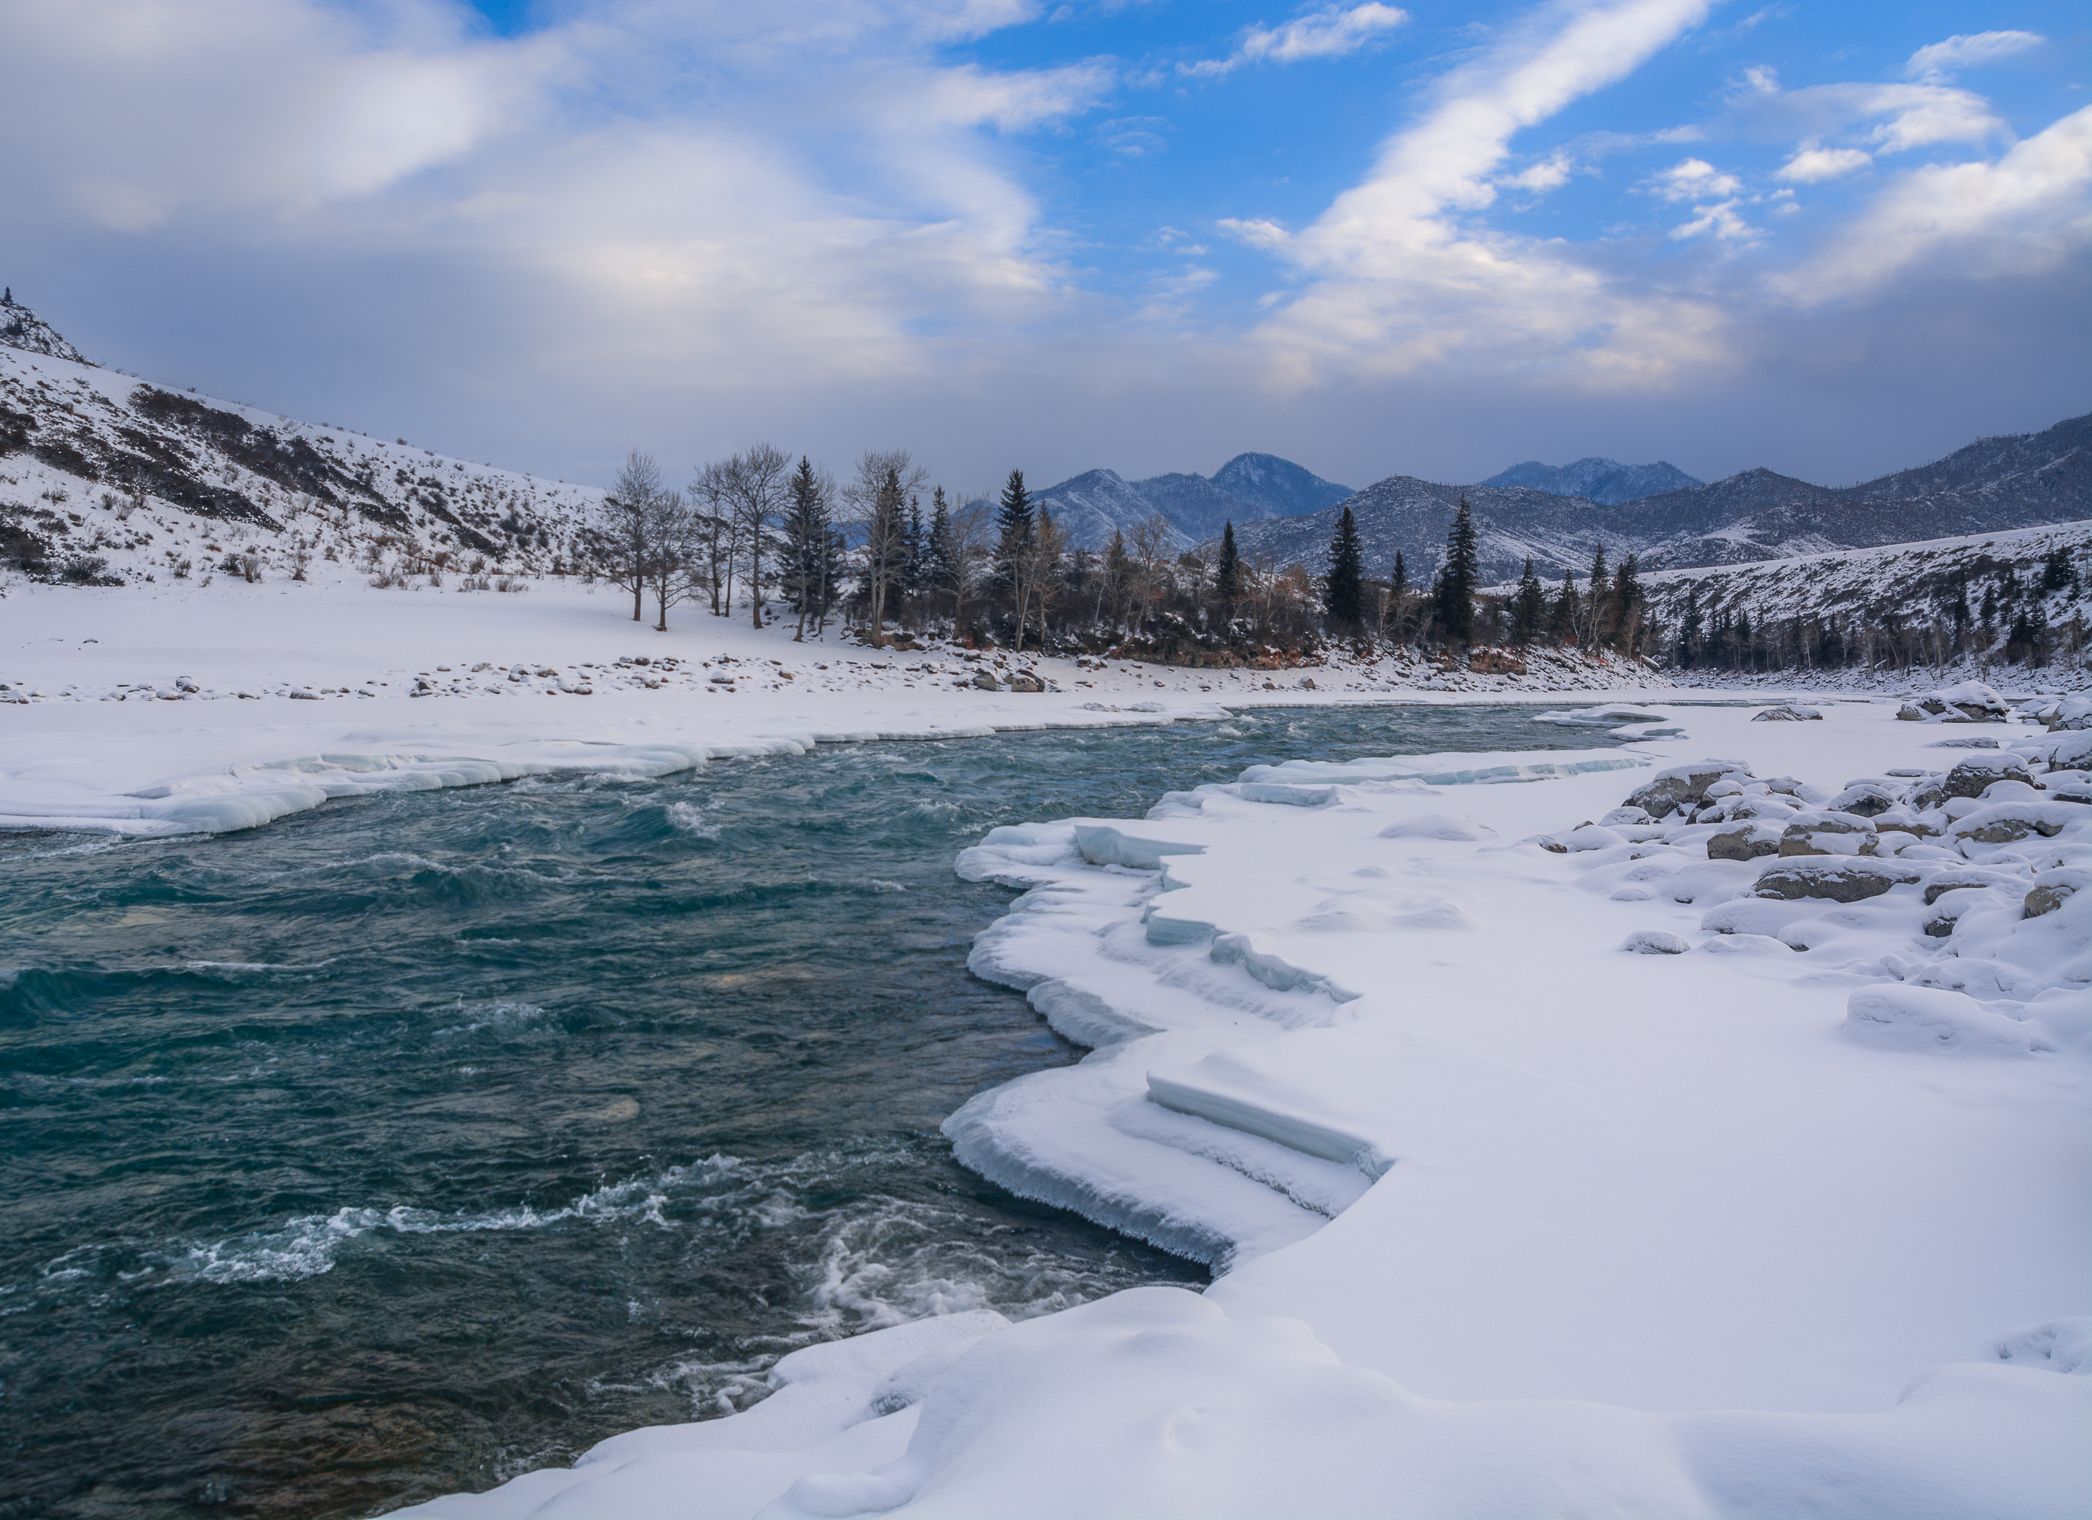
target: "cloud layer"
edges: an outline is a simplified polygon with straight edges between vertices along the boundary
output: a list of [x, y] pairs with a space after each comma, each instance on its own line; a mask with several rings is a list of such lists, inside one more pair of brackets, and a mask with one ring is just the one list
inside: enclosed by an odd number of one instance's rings
[[[35, 150], [0, 155], [0, 252], [20, 293], [61, 292], [60, 325], [167, 378], [538, 468], [599, 475], [634, 441], [698, 457], [760, 433], [839, 458], [865, 445], [906, 441], [971, 485], [1007, 467], [1209, 468], [1240, 447], [1274, 448], [1359, 479], [1395, 468], [1485, 473], [1497, 456], [1644, 450], [1713, 471], [1839, 418], [1890, 464], [1922, 427], [1942, 446], [2003, 424], [1946, 383], [1867, 412], [1852, 380], [1925, 331], [1950, 348], [1949, 373], [2022, 345], [1996, 405], [2067, 411], [2092, 399], [2061, 345], [2092, 248], [2092, 113], [2030, 121], [1988, 86], [2061, 47], [2024, 31], [1964, 31], [1845, 74], [1751, 56], [1779, 19], [1709, 37], [1710, 0], [1542, 0], [1447, 30], [1385, 3], [1312, 4], [1163, 49], [1113, 45], [1112, 16], [1155, 24], [1163, 8], [1016, 0], [607, 0], [504, 37], [450, 0], [16, 0], [0, 129]], [[1255, 107], [1227, 117], [1234, 96], [1294, 83], [1345, 93], [1319, 160], [1266, 152]], [[1730, 51], [1676, 107], [1618, 129], [1590, 125], [1654, 67], [1679, 68], [1702, 43]], [[1156, 210], [1109, 177], [1182, 162], [1228, 185]], [[1834, 375], [1817, 341], [1835, 311], [1843, 370]]]

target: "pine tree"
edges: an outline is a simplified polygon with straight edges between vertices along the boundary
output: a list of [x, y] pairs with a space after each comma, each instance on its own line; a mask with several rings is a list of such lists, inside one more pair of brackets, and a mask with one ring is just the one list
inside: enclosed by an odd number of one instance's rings
[[1551, 631], [1557, 642], [1566, 643], [1573, 641], [1576, 635], [1578, 599], [1573, 572], [1565, 570], [1560, 591], [1553, 605], [1551, 617]]
[[1583, 641], [1588, 648], [1598, 648], [1608, 635], [1610, 621], [1607, 603], [1608, 578], [1609, 574], [1605, 553], [1602, 544], [1596, 548], [1588, 579], [1589, 591], [1583, 624]]
[[926, 588], [931, 592], [957, 596], [960, 578], [959, 547], [944, 489], [940, 486], [935, 489], [925, 549], [926, 563]]
[[1513, 608], [1513, 640], [1520, 646], [1529, 645], [1538, 637], [1547, 615], [1546, 595], [1535, 570], [1533, 559], [1529, 555], [1525, 560]]
[[817, 617], [824, 608], [827, 550], [831, 527], [826, 489], [805, 455], [788, 483], [789, 498], [785, 519], [784, 588], [797, 613], [794, 641], [803, 641], [809, 620]]
[[1391, 640], [1399, 644], [1406, 639], [1409, 589], [1409, 576], [1403, 551], [1397, 548], [1389, 582], [1388, 613], [1388, 634]]
[[1225, 523], [1215, 570], [1214, 593], [1220, 608], [1223, 622], [1231, 622], [1241, 589], [1241, 566], [1231, 519]]
[[1464, 647], [1472, 642], [1474, 629], [1474, 597], [1479, 579], [1478, 549], [1469, 504], [1463, 495], [1448, 534], [1446, 556], [1439, 573], [1435, 591], [1437, 620], [1442, 636], [1451, 643]]
[[1696, 580], [1687, 583], [1686, 602], [1682, 613], [1678, 651], [1678, 661], [1681, 668], [1691, 669], [1698, 660], [1703, 633], [1703, 617]]
[[1638, 556], [1631, 551], [1622, 561], [1616, 573], [1610, 602], [1615, 638], [1622, 652], [1631, 656], [1636, 655], [1644, 609], [1644, 598], [1638, 580]]
[[1363, 619], [1363, 556], [1355, 519], [1351, 507], [1345, 505], [1331, 541], [1325, 596], [1325, 608], [1329, 622], [1334, 629], [1354, 633], [1360, 630]]

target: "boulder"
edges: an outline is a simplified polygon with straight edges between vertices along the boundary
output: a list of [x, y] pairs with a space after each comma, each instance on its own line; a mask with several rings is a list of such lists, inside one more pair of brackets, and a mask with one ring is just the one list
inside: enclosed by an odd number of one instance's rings
[[1897, 797], [1886, 786], [1874, 781], [1856, 781], [1834, 796], [1826, 806], [1832, 810], [1867, 817], [1873, 817], [1886, 812], [1897, 805]]
[[1781, 834], [1774, 829], [1763, 825], [1747, 825], [1723, 830], [1709, 837], [1706, 845], [1709, 859], [1734, 860], [1748, 860], [1781, 853]]
[[1032, 671], [1019, 671], [1009, 678], [1009, 688], [1012, 692], [1036, 694], [1045, 692], [1045, 682]]
[[1708, 788], [1725, 777], [1747, 773], [1746, 768], [1733, 762], [1706, 761], [1665, 769], [1627, 797], [1623, 805], [1642, 809], [1654, 819], [1661, 819], [1683, 808], [1689, 811], [1705, 801]]
[[1659, 930], [1641, 930], [1630, 934], [1619, 947], [1622, 952], [1650, 955], [1676, 955], [1686, 953], [1690, 948], [1690, 943], [1677, 934]]
[[1792, 703], [1785, 703], [1763, 709], [1753, 714], [1752, 721], [1757, 722], [1821, 720], [1823, 715], [1816, 709]]
[[1781, 836], [1778, 853], [1783, 856], [1823, 856], [1871, 853], [1875, 831], [1870, 821], [1853, 814], [1826, 811], [1804, 813], [1786, 825]]
[[975, 672], [970, 683], [974, 688], [987, 691], [1000, 691], [1000, 685], [996, 677], [991, 671], [983, 669]]
[[2016, 801], [1982, 807], [1966, 815], [1953, 825], [1950, 833], [1956, 839], [1991, 845], [2014, 843], [2035, 836], [2051, 838], [2061, 833], [2070, 819], [2068, 804]]
[[2039, 874], [2024, 899], [2024, 916], [2028, 918], [2040, 917], [2058, 910], [2074, 895], [2092, 884], [2092, 870], [2062, 866]]
[[1968, 757], [1956, 763], [1944, 779], [1943, 788], [1946, 796], [1981, 797], [1988, 787], [2002, 779], [2031, 784], [2033, 778], [2026, 765], [2018, 756], [2001, 752]]
[[1912, 866], [1890, 861], [1843, 857], [1816, 861], [1785, 861], [1762, 871], [1752, 892], [1755, 897], [1788, 900], [1819, 898], [1842, 903], [1858, 902], [1886, 893], [1894, 886], [1916, 884], [1924, 874]]

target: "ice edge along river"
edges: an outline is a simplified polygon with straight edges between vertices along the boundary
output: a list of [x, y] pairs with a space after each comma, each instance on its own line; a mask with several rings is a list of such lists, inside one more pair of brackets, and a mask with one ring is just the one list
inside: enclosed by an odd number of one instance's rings
[[[1637, 751], [1654, 767], [1719, 755], [1715, 822], [1611, 813], [1642, 773], [1584, 769], [1506, 786], [1546, 754], [1282, 766], [1162, 801], [1147, 818], [997, 830], [962, 868], [1028, 888], [976, 947], [976, 968], [1017, 985], [1092, 1057], [982, 1094], [947, 1125], [960, 1154], [1011, 1185], [1221, 1264], [1212, 1289], [1142, 1288], [1013, 1327], [983, 1313], [921, 1322], [788, 1356], [771, 1399], [732, 1419], [630, 1432], [563, 1469], [411, 1511], [466, 1520], [531, 1515], [1529, 1515], [2075, 1515], [2092, 1485], [2092, 1277], [2092, 1193], [2085, 1143], [2092, 894], [2082, 893], [2092, 808], [2060, 801], [2088, 741], [2003, 725], [1903, 724], [1867, 703], [1807, 723], [1753, 723], [1749, 709], [1657, 707]], [[1981, 796], [1934, 798], [1971, 737], [2007, 745], [2029, 780], [2002, 769]], [[1709, 838], [1771, 821], [1825, 854], [1712, 859]], [[1793, 877], [1884, 877], [1885, 887], [1825, 898], [1770, 887]], [[1851, 814], [1850, 782], [1880, 789], [1882, 807]], [[2038, 915], [2018, 900], [2044, 882], [2060, 904]], [[1951, 936], [1926, 932], [1942, 897], [1959, 919]], [[1870, 816], [1866, 858], [1843, 819]]]

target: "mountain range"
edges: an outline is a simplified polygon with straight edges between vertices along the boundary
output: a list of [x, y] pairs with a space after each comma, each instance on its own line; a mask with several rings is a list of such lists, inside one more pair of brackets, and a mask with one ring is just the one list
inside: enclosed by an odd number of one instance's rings
[[1479, 485], [1524, 487], [1562, 496], [1571, 496], [1606, 505], [1620, 505], [1657, 494], [1701, 485], [1699, 480], [1666, 461], [1631, 466], [1609, 458], [1593, 456], [1561, 466], [1551, 466], [1535, 461], [1522, 462], [1482, 481]]
[[[1184, 472], [1129, 481], [1109, 469], [1092, 470], [1039, 492], [1074, 544], [1094, 549], [1159, 517], [1171, 553], [1213, 542], [1228, 521], [1251, 562], [1321, 569], [1340, 510], [1353, 510], [1372, 576], [1386, 576], [1399, 550], [1417, 584], [1434, 572], [1459, 500], [1473, 509], [1484, 581], [1511, 581], [1529, 556], [1544, 574], [1582, 573], [1601, 546], [1613, 562], [1633, 551], [1648, 570], [1741, 564], [2092, 519], [2092, 415], [2029, 434], [1982, 439], [1931, 463], [1849, 487], [1825, 487], [1759, 468], [1701, 485], [1666, 462], [1634, 466], [1596, 457], [1557, 467], [1527, 462], [1471, 487], [1394, 475], [1355, 492], [1272, 454], [1240, 453], [1208, 477]], [[601, 499], [601, 491], [442, 457], [431, 451], [161, 388], [85, 361], [68, 341], [9, 292], [0, 302], [0, 555], [18, 563], [67, 564], [102, 557], [119, 573], [153, 573], [238, 537], [257, 542], [300, 537], [445, 549], [526, 571], [573, 560], [580, 529]]]
[[1159, 516], [1168, 526], [1168, 548], [1178, 551], [1218, 536], [1226, 523], [1245, 524], [1317, 512], [1352, 496], [1351, 489], [1323, 479], [1297, 464], [1269, 454], [1247, 452], [1233, 457], [1210, 477], [1178, 472], [1130, 482], [1110, 469], [1093, 469], [1035, 493], [1037, 500], [1048, 507], [1073, 546], [1101, 550], [1117, 531], [1130, 537], [1139, 525]]
[[1459, 500], [1470, 502], [1485, 582], [1515, 580], [1528, 556], [1546, 576], [1584, 571], [1600, 546], [1614, 563], [1631, 551], [1649, 568], [1723, 565], [2092, 519], [2092, 416], [2080, 416], [2035, 433], [1982, 439], [1930, 464], [1845, 488], [1824, 487], [1761, 468], [1612, 505], [1519, 485], [1455, 485], [1391, 476], [1317, 513], [1262, 521], [1236, 530], [1240, 550], [1255, 561], [1321, 567], [1342, 508], [1353, 510], [1371, 574], [1385, 576], [1400, 550], [1413, 580], [1427, 579], [1437, 567]]

